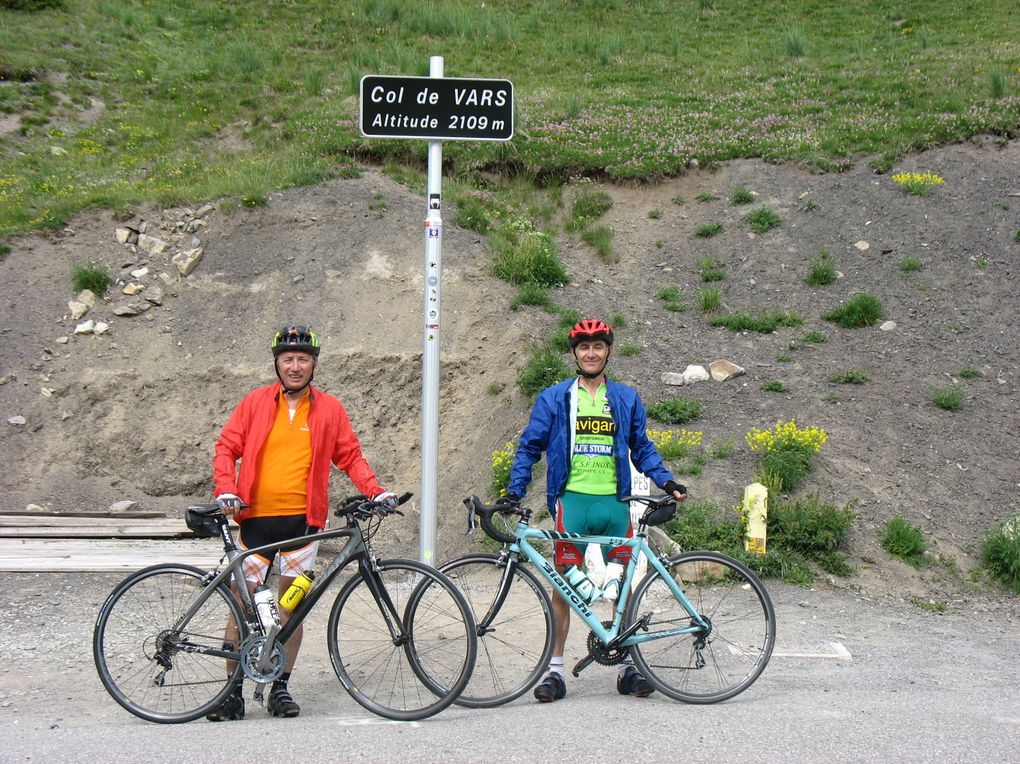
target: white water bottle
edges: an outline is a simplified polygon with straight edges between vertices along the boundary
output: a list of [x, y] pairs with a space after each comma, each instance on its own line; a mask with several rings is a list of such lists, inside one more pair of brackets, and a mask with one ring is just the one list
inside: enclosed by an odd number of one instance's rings
[[588, 603], [592, 602], [602, 595], [602, 591], [589, 579], [587, 575], [576, 566], [572, 566], [565, 571], [565, 577], [568, 582], [581, 599]]
[[620, 585], [624, 570], [624, 566], [620, 563], [614, 561], [607, 564], [605, 575], [605, 580], [603, 586], [603, 597], [606, 601], [611, 603], [616, 601], [619, 595]]
[[273, 598], [272, 591], [264, 584], [260, 584], [253, 592], [253, 601], [255, 605], [258, 616], [264, 630], [268, 633], [272, 627], [279, 627], [280, 623], [278, 612]]

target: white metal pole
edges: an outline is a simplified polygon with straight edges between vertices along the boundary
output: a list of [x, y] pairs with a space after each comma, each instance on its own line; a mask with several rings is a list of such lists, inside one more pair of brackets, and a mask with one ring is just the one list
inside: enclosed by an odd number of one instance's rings
[[[427, 191], [427, 212], [425, 222], [425, 271], [422, 424], [422, 471], [421, 475], [420, 556], [421, 561], [432, 565], [436, 564], [436, 524], [438, 497], [438, 401], [440, 366], [439, 352], [442, 220], [441, 213], [442, 140], [429, 140], [428, 146]], [[441, 78], [444, 72], [444, 59], [434, 55], [430, 60], [430, 77]]]

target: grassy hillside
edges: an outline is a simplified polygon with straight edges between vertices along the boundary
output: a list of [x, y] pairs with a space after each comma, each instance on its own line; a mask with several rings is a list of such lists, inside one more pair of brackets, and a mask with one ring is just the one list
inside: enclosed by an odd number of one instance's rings
[[443, 55], [447, 77], [505, 77], [515, 82], [517, 134], [509, 144], [446, 143], [451, 172], [469, 180], [480, 168], [547, 179], [581, 173], [640, 178], [680, 173], [693, 159], [703, 164], [739, 157], [800, 160], [839, 170], [858, 152], [869, 152], [884, 169], [905, 152], [982, 133], [1015, 136], [1020, 132], [1020, 20], [1015, 0], [881, 2], [689, 0], [576, 0], [572, 2], [493, 0], [476, 4], [387, 0], [285, 2], [204, 0], [0, 0], [0, 237], [35, 228], [60, 228], [73, 213], [93, 205], [126, 210], [143, 199], [163, 204], [232, 197], [238, 204], [259, 205], [270, 191], [345, 174], [355, 159], [418, 162], [424, 155], [424, 141], [365, 141], [357, 131], [357, 84], [364, 74], [426, 75], [430, 56]]

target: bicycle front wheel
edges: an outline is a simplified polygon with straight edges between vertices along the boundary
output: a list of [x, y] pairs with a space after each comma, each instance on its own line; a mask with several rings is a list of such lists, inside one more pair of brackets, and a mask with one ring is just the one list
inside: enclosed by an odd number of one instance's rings
[[[243, 633], [244, 622], [238, 602], [224, 585], [210, 591], [206, 583], [206, 571], [187, 565], [163, 563], [134, 573], [117, 586], [103, 605], [95, 626], [93, 644], [94, 658], [101, 682], [114, 699], [129, 712], [149, 721], [161, 723], [180, 723], [197, 719], [218, 705], [229, 693], [241, 669], [238, 663], [230, 673], [223, 658], [203, 653], [205, 649], [222, 650], [228, 618], [233, 616]], [[200, 599], [202, 604], [186, 623], [179, 622], [187, 610]]]
[[[708, 628], [645, 641], [630, 648], [635, 663], [656, 688], [668, 696], [685, 702], [703, 704], [719, 702], [735, 696], [751, 685], [765, 669], [774, 648], [776, 627], [775, 612], [766, 590], [756, 575], [743, 564], [720, 553], [700, 551], [673, 555], [665, 565], [670, 576], [680, 587]], [[697, 622], [676, 597], [658, 572], [652, 569], [638, 585], [627, 611], [627, 624], [647, 616], [647, 631], [638, 631], [639, 637], [694, 626]]]
[[330, 613], [327, 634], [329, 654], [334, 668], [345, 689], [363, 707], [385, 718], [403, 721], [419, 720], [431, 716], [448, 707], [467, 684], [475, 661], [477, 645], [471, 612], [463, 596], [446, 576], [430, 566], [411, 560], [378, 560], [372, 573], [393, 604], [392, 611], [375, 597], [362, 571], [351, 578], [340, 591]]
[[533, 572], [519, 565], [514, 565], [505, 594], [501, 600], [497, 599], [507, 566], [496, 554], [480, 554], [466, 556], [447, 563], [441, 567], [467, 599], [476, 620], [478, 639], [478, 656], [470, 682], [455, 702], [459, 705], [475, 708], [495, 707], [512, 701], [527, 692], [539, 679], [547, 667], [554, 642], [554, 622], [548, 595]]

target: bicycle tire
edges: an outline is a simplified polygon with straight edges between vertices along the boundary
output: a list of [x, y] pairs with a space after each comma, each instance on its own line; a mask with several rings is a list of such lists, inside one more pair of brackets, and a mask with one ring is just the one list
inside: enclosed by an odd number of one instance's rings
[[[440, 712], [452, 703], [470, 679], [477, 648], [474, 623], [469, 606], [460, 592], [447, 577], [431, 566], [411, 560], [394, 559], [377, 561], [375, 569], [405, 627], [408, 638], [401, 643], [395, 643], [375, 597], [360, 570], [343, 586], [332, 606], [327, 629], [328, 649], [333, 667], [346, 691], [363, 707], [385, 718], [402, 721], [420, 720]], [[437, 677], [438, 682], [426, 681], [425, 677]]]
[[462, 592], [472, 610], [476, 623], [478, 639], [478, 653], [471, 679], [454, 703], [471, 708], [492, 708], [511, 702], [525, 693], [537, 683], [547, 668], [554, 644], [554, 622], [549, 595], [535, 573], [520, 565], [515, 565], [510, 588], [488, 626], [483, 628], [480, 624], [493, 606], [506, 565], [496, 554], [476, 553], [445, 563], [440, 568]]
[[[773, 652], [776, 633], [775, 611], [764, 585], [747, 566], [721, 553], [704, 551], [675, 554], [665, 564], [670, 574], [680, 585], [688, 599], [701, 616], [711, 623], [711, 631], [699, 647], [698, 634], [691, 633], [643, 642], [630, 648], [635, 664], [656, 688], [671, 698], [694, 704], [716, 703], [733, 697], [748, 688], [763, 672]], [[647, 631], [665, 630], [693, 624], [692, 617], [670, 591], [658, 572], [652, 568], [639, 584], [627, 609], [626, 623], [630, 624], [648, 614]]]
[[176, 621], [197, 598], [205, 593], [207, 571], [184, 564], [161, 564], [148, 567], [130, 575], [113, 590], [100, 610], [93, 634], [93, 655], [102, 685], [122, 707], [140, 718], [157, 723], [183, 723], [199, 718], [220, 704], [232, 689], [242, 669], [238, 663], [229, 675], [224, 659], [190, 650], [194, 646], [221, 649], [229, 616], [233, 616], [243, 638], [246, 627], [240, 605], [227, 587], [221, 584], [208, 597], [182, 631], [175, 628]]

